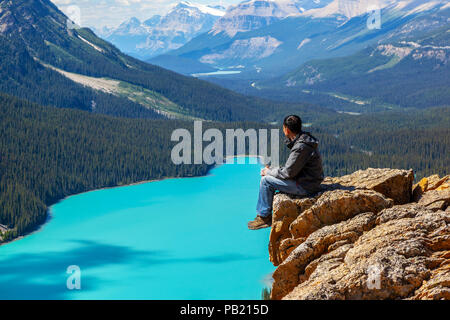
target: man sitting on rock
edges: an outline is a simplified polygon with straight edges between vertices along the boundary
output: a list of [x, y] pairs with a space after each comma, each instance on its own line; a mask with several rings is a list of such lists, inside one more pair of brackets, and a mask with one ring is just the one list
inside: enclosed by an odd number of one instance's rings
[[320, 186], [324, 178], [321, 156], [318, 149], [318, 140], [309, 133], [302, 131], [302, 119], [294, 114], [285, 118], [283, 124], [283, 131], [286, 137], [286, 143], [291, 152], [284, 167], [270, 169], [269, 167], [262, 169], [259, 196], [257, 207], [257, 215], [255, 219], [248, 223], [248, 229], [255, 230], [270, 227], [272, 223], [272, 205], [275, 192], [278, 191], [293, 195], [306, 197], [314, 194], [320, 191]]

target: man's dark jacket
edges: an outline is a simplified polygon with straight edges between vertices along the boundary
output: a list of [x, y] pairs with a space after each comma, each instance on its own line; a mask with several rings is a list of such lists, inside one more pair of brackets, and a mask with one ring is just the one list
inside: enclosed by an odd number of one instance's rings
[[316, 193], [320, 191], [320, 186], [324, 178], [322, 163], [322, 159], [318, 149], [319, 141], [308, 132], [302, 132], [295, 137], [295, 139], [286, 141], [288, 147], [291, 151], [284, 167], [276, 168], [269, 170], [267, 174], [283, 180], [294, 180], [309, 193], [312, 194]]

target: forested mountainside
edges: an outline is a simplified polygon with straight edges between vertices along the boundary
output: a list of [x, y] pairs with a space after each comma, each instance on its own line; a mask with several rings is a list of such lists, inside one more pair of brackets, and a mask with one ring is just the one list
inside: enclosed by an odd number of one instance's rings
[[61, 74], [45, 66], [33, 59], [22, 45], [17, 38], [7, 39], [0, 35], [0, 71], [1, 75], [0, 82], [0, 91], [35, 102], [45, 105], [49, 105], [64, 108], [74, 108], [93, 112], [125, 117], [136, 118], [163, 118], [163, 116], [158, 114], [152, 109], [148, 109], [124, 97], [117, 96], [103, 91], [93, 89], [74, 82]]
[[[0, 94], [0, 191], [0, 223], [9, 229], [2, 237], [9, 240], [33, 230], [47, 218], [47, 206], [69, 195], [100, 188], [116, 186], [166, 177], [180, 177], [205, 175], [211, 167], [206, 165], [191, 165], [175, 166], [170, 159], [170, 152], [175, 143], [170, 140], [172, 130], [179, 128], [192, 129], [192, 122], [143, 119], [123, 119], [76, 110], [45, 107], [9, 96]], [[343, 114], [331, 118], [315, 119], [310, 130], [319, 138], [326, 174], [332, 176], [349, 173], [368, 166], [402, 168], [414, 168], [418, 177], [433, 173], [447, 174], [449, 169], [447, 153], [450, 143], [449, 135], [450, 111], [447, 107], [406, 116], [402, 113], [389, 113], [356, 117]], [[250, 122], [228, 123], [208, 122], [203, 126], [222, 129], [229, 128], [264, 128], [269, 126]], [[288, 150], [281, 145], [281, 163], [285, 161]]]
[[435, 174], [445, 175], [450, 173], [450, 165], [448, 157], [448, 153], [450, 142], [450, 107], [439, 107], [422, 110], [412, 110], [408, 112], [400, 111], [392, 111], [360, 115], [342, 114], [333, 118], [318, 120], [311, 130], [319, 135], [331, 135], [357, 153], [348, 153], [344, 156], [346, 164], [338, 172], [326, 172], [332, 176], [348, 174], [360, 169], [364, 169], [369, 167], [380, 168], [414, 169], [417, 178]]
[[67, 17], [48, 0], [24, 0], [10, 1], [2, 0], [0, 4], [0, 45], [1, 49], [0, 90], [43, 105], [54, 105], [59, 107], [74, 108], [120, 116], [156, 118], [158, 113], [170, 118], [198, 118], [223, 121], [258, 120], [275, 120], [271, 117], [275, 111], [282, 109], [284, 105], [245, 96], [197, 79], [183, 76], [125, 55], [112, 45], [97, 37], [90, 29], [68, 28]]
[[[367, 105], [388, 105], [406, 108], [414, 107], [423, 108], [448, 104], [450, 100], [450, 71], [449, 58], [450, 46], [449, 23], [419, 38], [413, 38], [408, 41], [390, 42], [367, 48], [353, 55], [339, 58], [310, 61], [299, 68], [275, 81], [266, 82], [268, 87], [283, 87], [294, 96], [299, 92], [303, 93], [312, 92], [326, 93], [344, 96], [354, 97], [361, 101], [361, 110]], [[261, 88], [265, 84], [256, 84]]]
[[[211, 32], [199, 36], [181, 48], [168, 54], [173, 64], [164, 63], [167, 67], [177, 70], [173, 61], [178, 57], [184, 60], [192, 59], [210, 66], [239, 70], [240, 74], [204, 76], [199, 77], [241, 93], [278, 101], [298, 102], [318, 104], [339, 111], [368, 112], [388, 110], [394, 108], [423, 108], [448, 105], [450, 93], [448, 89], [449, 23], [450, 8], [445, 1], [392, 1], [380, 11], [381, 23], [380, 28], [369, 28], [367, 24], [369, 16], [365, 11], [345, 18], [339, 13], [338, 6], [330, 7], [320, 14], [316, 9], [307, 10], [298, 16], [289, 16], [265, 26], [230, 35], [225, 32]], [[238, 17], [252, 19], [243, 11]], [[352, 1], [342, 1], [350, 6]]]
[[[314, 59], [326, 59], [351, 55], [369, 46], [383, 43], [387, 41], [400, 41], [413, 37], [420, 37], [423, 33], [440, 27], [447, 23], [450, 12], [447, 1], [406, 0], [402, 1], [377, 1], [376, 5], [380, 8], [380, 26], [370, 25], [373, 18], [367, 9], [375, 4], [369, 0], [335, 0], [325, 7], [326, 1], [321, 1], [316, 5], [323, 8], [305, 8], [301, 9], [302, 5], [296, 6], [296, 1], [252, 1], [244, 2], [239, 6], [229, 8], [226, 15], [217, 21], [216, 25], [210, 32], [199, 35], [179, 49], [166, 53], [173, 56], [192, 59], [219, 68], [232, 68], [239, 65], [242, 73], [240, 77], [256, 81], [280, 76], [289, 72]], [[270, 7], [288, 3], [294, 12], [281, 12]]]
[[336, 58], [310, 60], [295, 70], [280, 77], [263, 81], [238, 80], [234, 79], [211, 79], [212, 81], [245, 94], [255, 95], [281, 101], [303, 101], [320, 105], [326, 105], [329, 109], [359, 112], [369, 112], [393, 109], [424, 108], [439, 106], [448, 106], [450, 99], [450, 79], [448, 75], [450, 71], [449, 58], [449, 23], [444, 23], [440, 20], [439, 27], [429, 31], [422, 31], [419, 36], [407, 37], [402, 40], [389, 41], [366, 48], [352, 55]]
[[[171, 144], [170, 135], [176, 128], [192, 128], [192, 119], [216, 120], [221, 122], [206, 121], [204, 127], [227, 128], [267, 128], [269, 120], [278, 129], [285, 114], [296, 113], [303, 118], [305, 125], [319, 138], [326, 174], [332, 176], [346, 174], [365, 167], [413, 168], [419, 177], [434, 173], [447, 175], [450, 119], [448, 107], [423, 110], [411, 109], [408, 113], [390, 111], [376, 114], [356, 115], [340, 113], [315, 105], [280, 103], [242, 95], [207, 82], [183, 76], [137, 60], [121, 53], [117, 48], [95, 36], [89, 29], [70, 28], [66, 17], [48, 0], [28, 0], [4, 1], [0, 2], [0, 227], [6, 231], [0, 238], [10, 240], [33, 230], [46, 219], [48, 206], [66, 196], [90, 190], [167, 177], [186, 177], [206, 174], [210, 167], [205, 165], [175, 166], [170, 159]], [[435, 37], [425, 45], [436, 45], [439, 39]], [[281, 161], [286, 160], [287, 150], [282, 149]], [[442, 97], [445, 87], [437, 93], [437, 98]]]
[[104, 187], [109, 187], [165, 177], [190, 176], [205, 174], [209, 167], [205, 165], [191, 166], [174, 166], [170, 158], [170, 137], [172, 130], [187, 125], [180, 121], [123, 119], [102, 115], [93, 115], [84, 111], [40, 106], [5, 95], [0, 95], [0, 119], [1, 125], [0, 158], [0, 223], [14, 229], [5, 236], [7, 240], [27, 232], [46, 220], [47, 206], [69, 195]]

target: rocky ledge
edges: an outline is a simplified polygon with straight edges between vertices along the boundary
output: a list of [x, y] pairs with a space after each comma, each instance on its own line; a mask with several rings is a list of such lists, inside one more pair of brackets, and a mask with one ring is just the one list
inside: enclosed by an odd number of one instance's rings
[[450, 299], [450, 192], [450, 175], [442, 178], [436, 175], [423, 179], [413, 187], [414, 174], [412, 170], [370, 169], [342, 177], [325, 179], [323, 191], [312, 198], [297, 199], [284, 194], [276, 194], [274, 201], [273, 222], [269, 246], [270, 259], [277, 268], [273, 275], [272, 299]]

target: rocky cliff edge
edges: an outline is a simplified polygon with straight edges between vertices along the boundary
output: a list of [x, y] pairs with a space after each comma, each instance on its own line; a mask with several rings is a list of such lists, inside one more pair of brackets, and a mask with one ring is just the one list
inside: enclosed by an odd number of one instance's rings
[[273, 221], [269, 245], [270, 260], [277, 268], [273, 275], [272, 299], [450, 299], [450, 175], [442, 178], [436, 175], [426, 178], [413, 186], [414, 174], [412, 170], [378, 169], [368, 168], [343, 177], [325, 179], [322, 192], [314, 197], [299, 199], [283, 194], [277, 194], [274, 200]]

